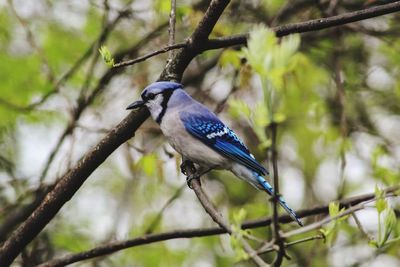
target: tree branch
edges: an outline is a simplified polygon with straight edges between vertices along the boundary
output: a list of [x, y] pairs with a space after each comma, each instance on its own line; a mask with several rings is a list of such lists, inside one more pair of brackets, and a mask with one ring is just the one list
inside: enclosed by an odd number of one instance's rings
[[[108, 69], [100, 79], [96, 86], [87, 98], [79, 102], [73, 112], [73, 115], [70, 122], [64, 130], [59, 139], [57, 144], [50, 154], [49, 158], [47, 160], [45, 166], [50, 165], [54, 157], [65, 138], [71, 134], [84, 109], [98, 96], [109, 83], [111, 79], [122, 72], [122, 70]], [[7, 228], [0, 227], [0, 230], [6, 231], [10, 231], [17, 226], [22, 221], [26, 220], [39, 205], [43, 201], [36, 201], [35, 199], [34, 203], [19, 208], [10, 215], [3, 221], [7, 222]], [[150, 40], [159, 35], [160, 31], [168, 25], [167, 23], [163, 23], [156, 28], [142, 39], [131, 47], [117, 53], [115, 57], [121, 59], [126, 56], [131, 56], [137, 53], [138, 50], [146, 43]], [[19, 216], [13, 216], [13, 214], [18, 212]], [[92, 44], [95, 45], [97, 41]], [[63, 179], [64, 175], [61, 179]]]
[[[200, 184], [199, 179], [192, 179], [190, 182], [190, 187], [192, 188], [200, 202], [203, 207], [213, 220], [215, 222], [226, 232], [230, 235], [234, 235], [235, 234], [231, 226], [222, 216], [215, 208], [209, 200], [207, 196], [202, 189]], [[248, 254], [249, 256], [257, 266], [261, 266], [266, 267], [271, 266], [266, 263], [260, 258], [256, 252], [245, 239], [241, 240], [244, 249]]]
[[45, 94], [38, 100], [25, 106], [20, 106], [9, 102], [5, 100], [0, 98], [0, 104], [19, 112], [28, 112], [39, 106], [45, 102], [53, 95], [59, 92], [61, 86], [73, 76], [77, 72], [90, 56], [93, 52], [97, 48], [99, 44], [104, 43], [112, 31], [123, 18], [127, 17], [130, 13], [128, 8], [123, 9], [125, 10], [120, 11], [117, 17], [111, 22], [106, 24], [102, 31], [96, 39], [86, 50], [81, 57], [77, 59], [69, 69], [56, 81], [52, 80], [52, 84], [53, 88]]
[[[400, 11], [400, 0], [395, 2], [391, 3], [364, 9], [339, 15], [306, 21], [307, 22], [294, 23], [276, 27], [273, 28], [279, 38], [294, 33], [302, 33], [320, 30], [338, 26], [384, 15]], [[204, 48], [204, 50], [216, 49], [239, 45], [246, 45], [249, 34], [247, 33], [212, 39], [210, 39]]]
[[[171, 4], [169, 22], [169, 40], [168, 45], [170, 46], [175, 44], [175, 33], [176, 15], [176, 0], [171, 0]], [[173, 50], [171, 50], [169, 51], [168, 60], [172, 60], [174, 56], [174, 54]]]
[[274, 232], [275, 244], [279, 247], [276, 259], [274, 263], [274, 267], [280, 267], [282, 263], [283, 259], [286, 254], [285, 249], [284, 242], [280, 234], [280, 230], [278, 218], [278, 198], [280, 197], [279, 192], [279, 184], [278, 163], [277, 140], [277, 129], [278, 125], [273, 121], [270, 126], [271, 132], [271, 148], [273, 171], [273, 183], [274, 187], [273, 202], [273, 228]]
[[186, 47], [187, 44], [185, 43], [179, 43], [177, 44], [169, 45], [164, 47], [164, 48], [151, 52], [140, 57], [130, 60], [120, 62], [113, 65], [113, 68], [119, 68], [131, 65], [147, 60], [147, 59], [157, 55], [163, 53], [177, 49], [181, 48]]
[[[323, 239], [325, 238], [321, 235], [314, 235], [316, 236], [312, 236], [300, 239], [295, 241], [289, 242], [284, 244], [285, 248], [302, 243], [318, 239]], [[257, 251], [258, 254], [262, 254], [274, 251], [276, 250], [272, 247], [264, 249]]]
[[[173, 231], [155, 234], [149, 234], [129, 240], [110, 242], [111, 243], [101, 245], [90, 250], [74, 254], [67, 255], [61, 258], [51, 260], [40, 265], [40, 267], [51, 267], [64, 266], [73, 263], [105, 255], [129, 248], [168, 240], [173, 239], [186, 238], [203, 237], [222, 234], [226, 234], [228, 232], [224, 229], [219, 227], [214, 227], [210, 228], [204, 228]], [[375, 193], [370, 193], [341, 200], [339, 203], [341, 208], [343, 207], [348, 208], [375, 198]], [[328, 214], [328, 205], [325, 205], [297, 211], [298, 218], [303, 218], [316, 215], [324, 214]], [[252, 229], [271, 225], [272, 221], [272, 217], [268, 217], [262, 219], [247, 221], [242, 224], [242, 229]], [[289, 215], [285, 214], [278, 217], [279, 223], [289, 223], [293, 222]], [[390, 194], [400, 189], [400, 185], [396, 186], [390, 187], [384, 190], [386, 194]]]
[[[294, 33], [302, 33], [321, 30], [339, 26], [359, 21], [392, 13], [400, 11], [400, 1], [396, 1], [396, 2], [347, 13], [330, 17], [311, 20], [303, 22], [284, 25], [272, 28], [278, 37], [282, 37]], [[240, 34], [212, 39], [207, 40], [201, 49], [202, 53], [204, 51], [223, 48], [240, 45], [245, 45], [249, 36], [247, 32], [244, 34]], [[171, 50], [186, 47], [188, 43], [179, 43], [176, 47], [170, 45], [161, 49], [145, 55], [138, 58], [115, 64], [114, 67], [121, 67], [135, 64], [142, 61], [159, 54], [167, 52]]]

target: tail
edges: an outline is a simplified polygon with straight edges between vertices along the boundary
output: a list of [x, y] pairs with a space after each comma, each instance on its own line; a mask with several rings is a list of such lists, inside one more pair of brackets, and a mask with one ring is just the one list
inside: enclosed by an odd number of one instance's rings
[[[287, 212], [293, 220], [297, 222], [300, 226], [303, 226], [303, 224], [296, 214], [286, 203], [284, 199], [280, 196], [279, 195], [279, 200], [278, 198], [279, 203]], [[254, 172], [253, 171], [254, 176], [257, 180], [263, 189], [272, 196], [274, 195], [274, 190], [270, 184], [260, 175]]]

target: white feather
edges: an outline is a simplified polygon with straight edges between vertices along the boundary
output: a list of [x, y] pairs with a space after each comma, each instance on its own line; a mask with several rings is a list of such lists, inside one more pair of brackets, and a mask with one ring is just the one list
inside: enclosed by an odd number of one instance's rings
[[163, 95], [161, 94], [157, 94], [153, 100], [148, 100], [146, 104], [150, 112], [153, 119], [156, 120], [159, 115], [162, 111], [162, 109], [163, 109], [161, 104], [163, 100]]

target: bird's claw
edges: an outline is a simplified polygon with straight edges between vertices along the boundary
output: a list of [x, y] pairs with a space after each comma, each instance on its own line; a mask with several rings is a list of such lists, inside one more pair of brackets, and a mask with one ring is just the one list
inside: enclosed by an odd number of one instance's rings
[[194, 188], [191, 186], [191, 181], [194, 179], [198, 179], [199, 184], [201, 185], [200, 178], [199, 176], [195, 175], [190, 175], [186, 177], [186, 181], [189, 188], [192, 189]]
[[181, 172], [186, 176], [190, 176], [192, 174], [196, 173], [196, 169], [193, 163], [189, 160], [184, 160], [180, 166]]
[[200, 181], [200, 177], [204, 174], [209, 171], [209, 170], [198, 173], [196, 168], [193, 162], [189, 160], [183, 160], [182, 164], [180, 165], [181, 171], [186, 177], [186, 181], [189, 188], [192, 189], [191, 182], [194, 179], [198, 179], [200, 185], [201, 185]]

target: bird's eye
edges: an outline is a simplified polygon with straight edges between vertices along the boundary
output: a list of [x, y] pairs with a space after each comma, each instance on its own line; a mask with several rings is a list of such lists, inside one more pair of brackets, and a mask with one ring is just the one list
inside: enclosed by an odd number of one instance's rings
[[155, 98], [155, 94], [153, 93], [149, 93], [148, 95], [147, 93], [147, 98], [151, 100]]

